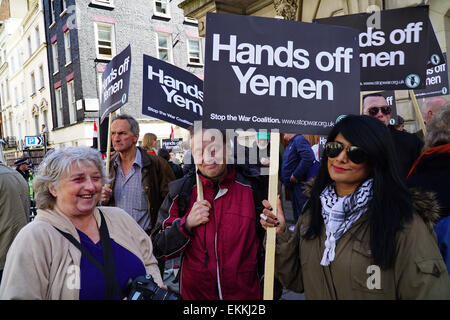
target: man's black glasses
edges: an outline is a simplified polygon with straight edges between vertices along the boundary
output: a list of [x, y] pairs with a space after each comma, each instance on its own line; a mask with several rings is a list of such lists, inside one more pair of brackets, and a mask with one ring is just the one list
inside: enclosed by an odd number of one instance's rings
[[381, 108], [381, 112], [385, 115], [387, 115], [391, 114], [391, 107], [389, 106], [384, 106], [382, 107], [372, 107], [368, 109], [369, 114], [372, 116], [376, 116], [378, 113]]
[[[367, 154], [362, 148], [355, 146], [350, 146], [346, 148], [346, 153], [348, 157], [353, 163], [358, 164], [362, 163], [367, 160]], [[331, 142], [327, 142], [325, 146], [325, 152], [326, 156], [330, 158], [334, 158], [338, 156], [343, 151], [344, 147], [342, 143], [335, 141]]]

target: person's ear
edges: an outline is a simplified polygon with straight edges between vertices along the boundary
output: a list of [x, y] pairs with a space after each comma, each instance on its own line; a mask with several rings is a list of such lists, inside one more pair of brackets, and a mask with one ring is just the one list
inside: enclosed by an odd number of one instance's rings
[[56, 198], [57, 194], [55, 186], [51, 183], [48, 184], [48, 189], [49, 191], [53, 196], [54, 197]]

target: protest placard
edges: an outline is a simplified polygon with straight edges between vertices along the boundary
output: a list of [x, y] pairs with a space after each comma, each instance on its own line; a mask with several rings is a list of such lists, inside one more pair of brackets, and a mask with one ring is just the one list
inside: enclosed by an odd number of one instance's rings
[[128, 101], [128, 97], [131, 71], [131, 47], [129, 44], [124, 50], [113, 58], [108, 64], [102, 75], [101, 105], [100, 114], [101, 114], [100, 123], [111, 113], [116, 111]]
[[172, 123], [184, 128], [192, 126], [196, 120], [201, 120], [203, 113], [203, 81], [193, 74], [180, 68], [168, 63], [150, 56], [144, 55], [143, 60], [143, 86], [142, 113], [155, 118]]
[[[447, 55], [443, 54], [444, 59], [440, 60], [436, 55], [431, 59], [427, 69], [426, 84], [426, 88], [421, 90], [414, 90], [415, 98], [423, 98], [437, 96], [445, 95], [449, 94], [449, 88], [448, 69], [446, 56]], [[438, 65], [434, 65], [435, 62]]]
[[359, 114], [359, 58], [358, 31], [348, 28], [275, 19], [240, 15], [207, 13], [205, 60], [205, 104], [203, 122], [204, 127], [223, 129], [232, 128], [278, 129], [282, 132], [299, 132], [307, 134], [326, 134], [341, 115]]
[[175, 148], [181, 150], [181, 144], [183, 143], [183, 139], [181, 138], [175, 138], [173, 139], [162, 139], [162, 147], [166, 149], [171, 150]]
[[[420, 6], [378, 11], [371, 13], [363, 13], [319, 19], [314, 20], [318, 23], [345, 26], [355, 28], [360, 31], [359, 37], [361, 70], [361, 91], [388, 90], [400, 90], [421, 89], [425, 87], [425, 68], [429, 55], [429, 29], [428, 6]], [[378, 19], [378, 23], [372, 22]]]

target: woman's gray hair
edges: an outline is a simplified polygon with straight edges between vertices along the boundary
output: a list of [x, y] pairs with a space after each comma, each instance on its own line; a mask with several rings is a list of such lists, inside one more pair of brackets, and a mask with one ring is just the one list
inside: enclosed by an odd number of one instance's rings
[[34, 179], [33, 186], [35, 194], [36, 205], [38, 209], [53, 209], [56, 202], [56, 198], [51, 193], [49, 189], [50, 185], [57, 187], [60, 180], [68, 174], [73, 165], [83, 167], [83, 162], [89, 161], [98, 169], [101, 174], [102, 181], [102, 185], [108, 182], [105, 166], [100, 153], [96, 150], [89, 147], [70, 147], [54, 151], [46, 155], [39, 166], [37, 175]]
[[432, 147], [445, 144], [450, 143], [450, 103], [447, 103], [440, 108], [437, 112], [433, 114], [432, 118], [427, 124], [427, 133], [425, 137], [425, 144], [423, 149], [424, 151]]
[[113, 123], [116, 120], [127, 120], [130, 126], [130, 130], [134, 136], [138, 135], [140, 131], [139, 127], [139, 123], [131, 116], [126, 114], [122, 114], [115, 116], [112, 120]]

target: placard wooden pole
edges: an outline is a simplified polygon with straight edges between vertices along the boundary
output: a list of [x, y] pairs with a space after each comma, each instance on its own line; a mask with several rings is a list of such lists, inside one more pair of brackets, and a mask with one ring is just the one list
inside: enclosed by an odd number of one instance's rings
[[112, 118], [114, 114], [115, 113], [109, 113], [108, 130], [107, 144], [106, 159], [106, 169], [108, 177], [109, 175], [109, 168], [110, 160], [111, 142], [111, 130]]
[[364, 110], [363, 105], [363, 96], [364, 96], [363, 92], [360, 91], [360, 115], [362, 115]]
[[[272, 206], [273, 210], [272, 209], [273, 214], [277, 215], [277, 205], [278, 183], [279, 152], [280, 134], [281, 133], [272, 131], [270, 137], [270, 155], [269, 178], [268, 200]], [[264, 278], [264, 300], [273, 300], [274, 280], [275, 259], [276, 227], [267, 228], [266, 233], [265, 271]]]
[[195, 164], [196, 179], [197, 189], [197, 201], [201, 201], [204, 200], [203, 192], [203, 188], [202, 183], [197, 172], [198, 171], [197, 164]]
[[424, 138], [426, 134], [426, 127], [423, 119], [422, 114], [420, 111], [415, 95], [413, 90], [409, 90], [409, 92], [415, 111], [416, 115], [419, 121], [423, 134]]

